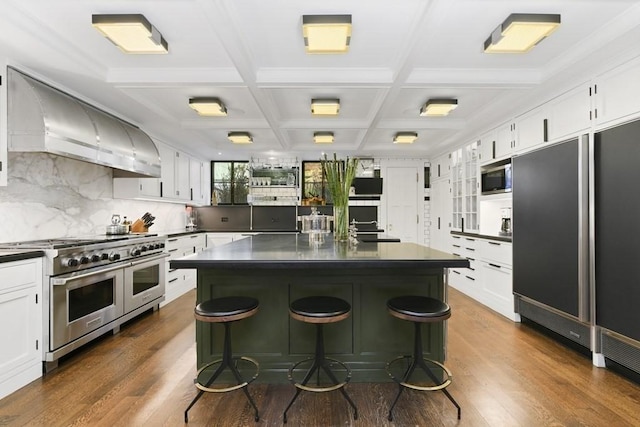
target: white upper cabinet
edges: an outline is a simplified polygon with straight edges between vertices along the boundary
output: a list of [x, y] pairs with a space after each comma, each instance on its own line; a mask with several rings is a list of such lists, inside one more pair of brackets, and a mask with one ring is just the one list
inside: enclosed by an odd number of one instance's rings
[[206, 167], [208, 163], [191, 157], [187, 154], [162, 143], [156, 142], [161, 161], [161, 178], [113, 178], [114, 185], [113, 194], [114, 198], [172, 201], [178, 203], [192, 203], [196, 205], [209, 205], [209, 173]]
[[190, 162], [190, 183], [191, 187], [190, 191], [191, 201], [193, 205], [204, 206], [210, 204], [210, 175], [208, 165], [210, 164], [191, 157]]
[[495, 159], [496, 130], [492, 130], [483, 135], [479, 139], [479, 159], [481, 164], [490, 163]]
[[431, 162], [430, 173], [432, 181], [444, 178], [449, 177], [450, 173], [450, 155], [451, 154], [447, 153], [436, 158]]
[[6, 64], [0, 61], [0, 186], [7, 186], [7, 150], [8, 146], [7, 139], [7, 86], [5, 70], [6, 72]]
[[640, 58], [637, 58], [600, 75], [595, 78], [595, 83], [592, 89], [595, 97], [595, 107], [593, 113], [593, 118], [596, 129], [597, 130], [634, 119], [640, 116], [640, 71]]
[[558, 142], [588, 131], [591, 125], [591, 100], [590, 93], [592, 89], [585, 83], [559, 96], [548, 103], [547, 111], [548, 125], [547, 123], [548, 138], [549, 142]]
[[495, 159], [498, 160], [508, 157], [510, 157], [515, 143], [514, 140], [514, 132], [515, 124], [512, 122], [508, 122], [496, 128], [495, 133]]
[[191, 200], [190, 171], [190, 157], [184, 153], [176, 150], [174, 150], [175, 161], [174, 164], [174, 197], [178, 199], [187, 201]]
[[175, 151], [172, 147], [162, 144], [156, 143], [160, 155], [161, 163], [161, 167], [160, 188], [161, 192], [160, 196], [164, 198], [175, 198]]
[[548, 138], [546, 128], [547, 124], [546, 115], [546, 104], [516, 118], [514, 125], [514, 152], [521, 153], [548, 142]]

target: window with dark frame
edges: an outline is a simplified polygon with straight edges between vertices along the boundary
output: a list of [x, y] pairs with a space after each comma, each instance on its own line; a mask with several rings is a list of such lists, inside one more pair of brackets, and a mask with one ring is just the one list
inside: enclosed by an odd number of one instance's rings
[[211, 186], [212, 196], [214, 193], [218, 204], [223, 205], [244, 205], [248, 204], [247, 197], [249, 193], [249, 161], [211, 161]]

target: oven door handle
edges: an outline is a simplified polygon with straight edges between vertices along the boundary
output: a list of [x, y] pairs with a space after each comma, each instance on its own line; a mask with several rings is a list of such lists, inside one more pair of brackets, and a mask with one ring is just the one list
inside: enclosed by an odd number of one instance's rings
[[65, 277], [55, 277], [51, 279], [51, 284], [55, 286], [65, 286], [68, 282], [77, 280], [92, 276], [99, 274], [110, 272], [116, 270], [122, 269], [125, 266], [122, 264], [118, 264], [120, 265], [105, 268], [97, 271], [93, 271], [82, 274], [76, 275], [72, 275]]
[[134, 261], [132, 262], [128, 265], [126, 266], [134, 266], [149, 262], [156, 261], [165, 258], [169, 257], [171, 255], [168, 253], [161, 253], [156, 256], [152, 257], [145, 258], [138, 261]]

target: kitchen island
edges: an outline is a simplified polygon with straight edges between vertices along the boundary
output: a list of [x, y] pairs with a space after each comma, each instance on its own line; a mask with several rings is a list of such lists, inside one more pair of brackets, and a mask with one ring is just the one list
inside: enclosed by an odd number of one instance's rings
[[[325, 333], [326, 351], [348, 364], [352, 370], [354, 382], [385, 381], [389, 379], [384, 369], [384, 363], [401, 354], [410, 354], [413, 343], [413, 325], [388, 315], [386, 301], [391, 297], [408, 294], [430, 296], [446, 300], [445, 268], [469, 267], [468, 260], [413, 243], [365, 242], [353, 245], [333, 241], [331, 234], [320, 244], [310, 244], [306, 234], [259, 234], [225, 245], [211, 248], [199, 253], [171, 261], [170, 268], [197, 268], [197, 302], [229, 295], [255, 296], [261, 303], [256, 315], [233, 325], [233, 350], [235, 354], [252, 357], [260, 362], [260, 382], [286, 382], [289, 365], [313, 353], [315, 336], [314, 328], [309, 325], [290, 319], [288, 309], [290, 302], [298, 298], [313, 295], [330, 295], [346, 299], [352, 306], [351, 317], [341, 322], [327, 325]], [[222, 346], [223, 330], [221, 326], [197, 322], [196, 331], [198, 368], [219, 357]], [[445, 345], [445, 327], [441, 324], [433, 324], [423, 329], [426, 355], [443, 362]]]

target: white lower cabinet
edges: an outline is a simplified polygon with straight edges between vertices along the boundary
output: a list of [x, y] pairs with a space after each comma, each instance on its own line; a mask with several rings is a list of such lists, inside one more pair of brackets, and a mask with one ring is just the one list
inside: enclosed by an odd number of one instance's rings
[[216, 232], [206, 233], [206, 247], [214, 247], [222, 245], [245, 238], [249, 237], [251, 234], [243, 233], [238, 233]]
[[471, 297], [497, 312], [512, 320], [516, 320], [514, 309], [512, 286], [512, 243], [453, 234], [451, 253], [467, 258], [470, 263], [470, 268], [449, 269], [449, 285]]
[[4, 263], [0, 263], [0, 340], [3, 344], [0, 348], [0, 399], [38, 378], [42, 376], [42, 261], [41, 257], [25, 260]]
[[197, 286], [197, 271], [194, 269], [172, 269], [169, 261], [204, 250], [206, 246], [206, 233], [196, 233], [185, 235], [169, 237], [166, 243], [166, 250], [169, 254], [166, 265], [166, 271], [165, 300], [161, 305], [165, 305]]
[[481, 261], [482, 277], [482, 287], [483, 303], [496, 311], [515, 321], [514, 304], [514, 300], [512, 290], [512, 271], [511, 266], [497, 264], [492, 262]]

